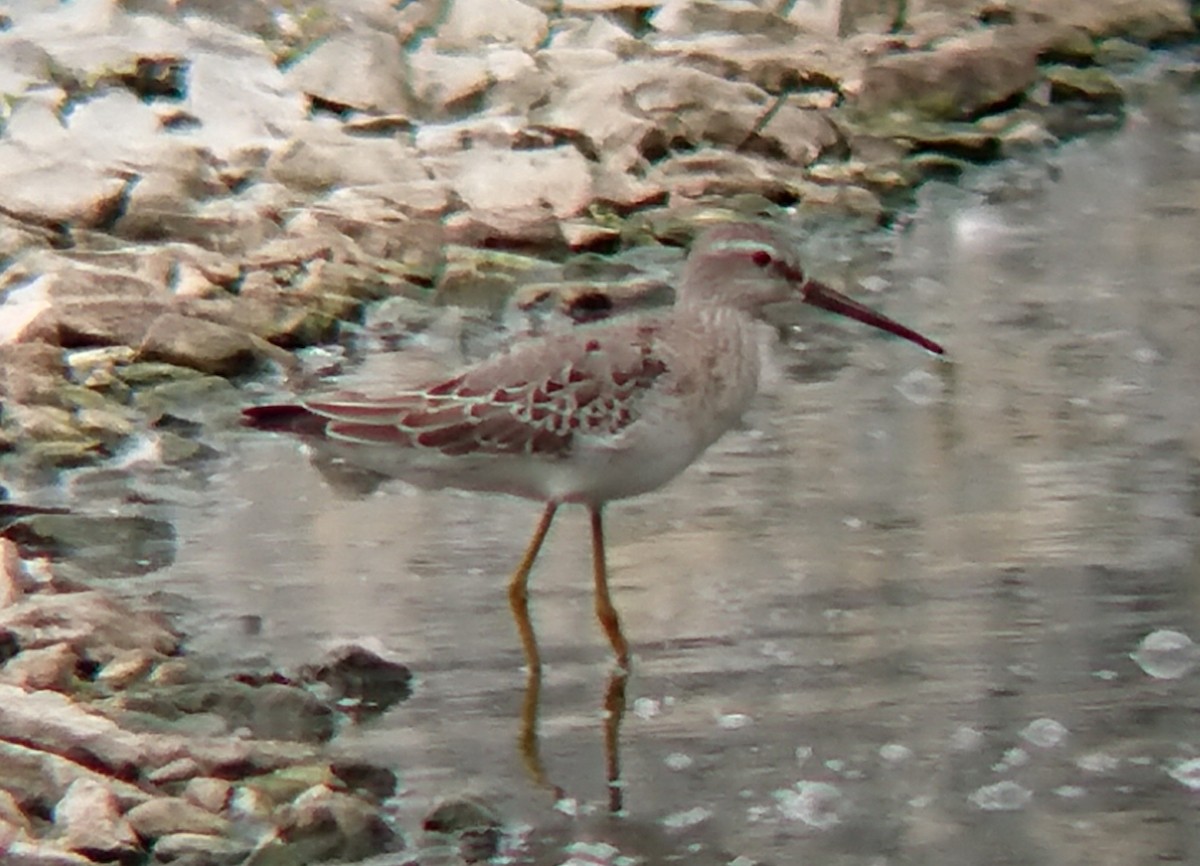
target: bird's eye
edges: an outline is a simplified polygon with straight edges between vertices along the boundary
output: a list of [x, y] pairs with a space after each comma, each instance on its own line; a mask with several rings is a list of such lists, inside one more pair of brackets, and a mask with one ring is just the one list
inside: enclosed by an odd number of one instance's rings
[[759, 267], [766, 267], [772, 263], [773, 259], [769, 252], [762, 250], [757, 250], [752, 254], [751, 258], [754, 264]]

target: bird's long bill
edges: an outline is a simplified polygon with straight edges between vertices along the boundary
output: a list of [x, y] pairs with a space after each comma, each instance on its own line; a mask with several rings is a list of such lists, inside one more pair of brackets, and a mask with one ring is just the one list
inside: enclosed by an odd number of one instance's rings
[[859, 321], [913, 342], [931, 352], [940, 355], [946, 352], [942, 346], [907, 327], [815, 280], [807, 280], [802, 289], [804, 302]]

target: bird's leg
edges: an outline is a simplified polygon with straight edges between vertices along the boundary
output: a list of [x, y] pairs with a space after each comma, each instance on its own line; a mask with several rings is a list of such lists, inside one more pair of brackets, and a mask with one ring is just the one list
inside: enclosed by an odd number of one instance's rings
[[589, 509], [591, 521], [596, 614], [613, 648], [619, 667], [627, 672], [629, 668], [629, 652], [627, 643], [622, 633], [618, 615], [610, 597], [607, 581], [607, 572], [601, 508], [596, 505]]
[[[527, 679], [519, 743], [519, 749], [530, 777], [539, 785], [549, 785], [540, 756], [537, 730], [541, 683], [541, 663], [535, 635], [529, 615], [527, 586], [529, 574], [547, 534], [557, 508], [552, 501], [546, 507], [522, 559], [512, 576], [509, 587], [510, 606], [519, 632], [527, 663]], [[556, 798], [562, 795], [556, 788]]]
[[541, 663], [535, 635], [529, 615], [527, 585], [530, 572], [542, 546], [557, 509], [557, 503], [549, 502], [546, 507], [522, 558], [511, 578], [509, 586], [509, 600], [521, 639], [529, 671], [540, 673]]

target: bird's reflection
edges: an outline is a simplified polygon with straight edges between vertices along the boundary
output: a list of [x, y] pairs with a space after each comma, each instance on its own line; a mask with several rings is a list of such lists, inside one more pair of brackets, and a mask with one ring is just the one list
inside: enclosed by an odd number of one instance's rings
[[[608, 811], [612, 814], [624, 813], [624, 786], [621, 774], [620, 751], [620, 731], [627, 705], [626, 694], [629, 672], [619, 667], [610, 674], [604, 694], [604, 744], [606, 783], [608, 794]], [[556, 800], [564, 799], [568, 794], [563, 787], [555, 783], [547, 771], [540, 752], [539, 723], [542, 678], [540, 669], [530, 666], [528, 670], [518, 741], [518, 746], [526, 771], [533, 782], [552, 791]]]

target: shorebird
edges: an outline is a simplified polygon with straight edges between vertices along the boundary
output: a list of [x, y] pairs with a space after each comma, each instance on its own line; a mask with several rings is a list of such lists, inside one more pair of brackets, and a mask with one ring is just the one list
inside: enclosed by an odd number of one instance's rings
[[250, 425], [320, 435], [351, 464], [421, 484], [512, 494], [544, 503], [540, 520], [509, 582], [509, 597], [531, 673], [540, 670], [540, 659], [528, 612], [528, 577], [558, 509], [570, 503], [589, 509], [596, 613], [622, 671], [628, 669], [629, 649], [608, 589], [602, 510], [608, 502], [652, 491], [678, 475], [738, 420], [756, 395], [760, 370], [758, 314], [768, 305], [797, 299], [897, 335], [941, 356], [941, 345], [807, 276], [785, 237], [762, 224], [732, 223], [709, 229], [696, 240], [682, 270], [673, 307], [661, 312], [610, 318], [517, 344], [502, 353], [428, 385], [378, 397], [347, 393], [307, 398], [292, 406], [260, 406], [245, 410]]

